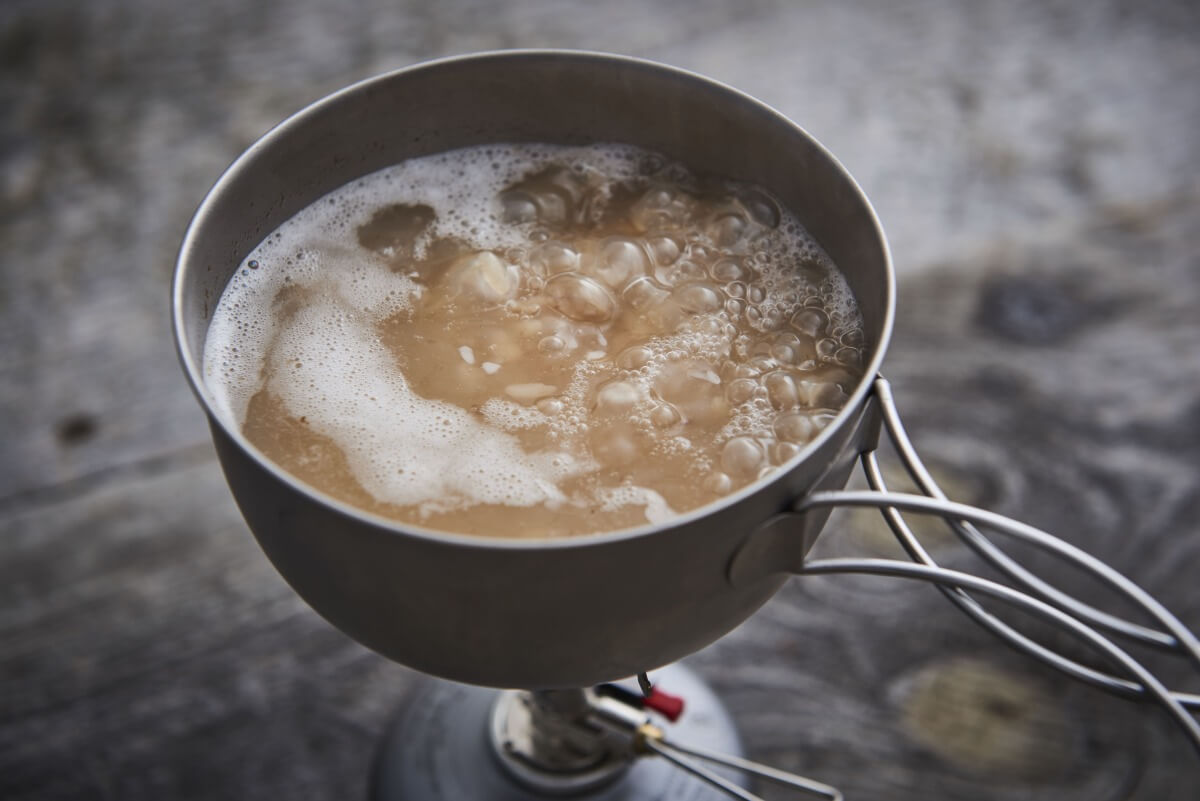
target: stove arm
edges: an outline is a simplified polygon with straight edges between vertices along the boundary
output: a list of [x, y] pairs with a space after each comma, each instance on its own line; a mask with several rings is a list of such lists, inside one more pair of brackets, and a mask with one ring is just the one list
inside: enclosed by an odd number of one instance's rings
[[802, 792], [836, 801], [843, 801], [843, 794], [833, 787], [814, 780], [737, 757], [678, 745], [667, 740], [657, 728], [649, 726], [650, 731], [642, 735], [639, 745], [646, 753], [654, 753], [668, 760], [681, 769], [736, 798], [746, 801], [764, 801], [758, 796], [753, 794], [721, 775], [698, 763], [697, 759], [718, 764]]
[[794, 774], [734, 756], [678, 744], [669, 739], [663, 728], [656, 725], [630, 698], [631, 694], [624, 691], [613, 694], [587, 691], [586, 696], [589, 709], [583, 724], [594, 732], [605, 731], [627, 742], [630, 758], [658, 756], [731, 797], [745, 801], [765, 801], [761, 797], [747, 790], [727, 776], [709, 769], [701, 761], [715, 764], [808, 794], [836, 801], [843, 801], [842, 793], [831, 786]]

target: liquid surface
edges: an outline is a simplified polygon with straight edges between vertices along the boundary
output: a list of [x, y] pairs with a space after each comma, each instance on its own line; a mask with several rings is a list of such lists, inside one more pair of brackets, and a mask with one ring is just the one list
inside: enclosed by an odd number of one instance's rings
[[210, 325], [204, 359], [206, 383], [218, 409], [270, 458], [306, 482], [348, 503], [400, 520], [449, 531], [511, 537], [549, 537], [620, 529], [665, 519], [707, 503], [764, 476], [797, 454], [830, 421], [862, 378], [862, 323], [845, 280], [796, 220], [762, 189], [704, 179], [643, 150], [613, 145], [578, 148], [507, 145], [473, 148], [405, 162], [334, 191], [286, 222], [251, 253], [226, 288]]

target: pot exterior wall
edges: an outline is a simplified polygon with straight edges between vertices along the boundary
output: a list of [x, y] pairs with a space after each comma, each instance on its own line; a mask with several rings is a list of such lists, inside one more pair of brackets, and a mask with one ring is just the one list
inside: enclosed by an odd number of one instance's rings
[[[196, 214], [180, 252], [174, 295], [175, 332], [184, 368], [208, 414], [222, 466], [248, 524], [272, 562], [301, 596], [330, 622], [366, 645], [417, 670], [460, 681], [493, 686], [543, 688], [590, 685], [666, 664], [708, 644], [747, 618], [776, 591], [823, 519], [809, 518], [801, 531], [763, 551], [780, 563], [754, 566], [749, 581], [730, 583], [730, 561], [752, 531], [818, 485], [840, 484], [857, 449], [864, 446], [870, 379], [878, 369], [891, 329], [894, 282], [885, 240], [866, 198], [836, 161], [796, 125], [745, 95], [689, 73], [622, 57], [549, 51], [521, 51], [447, 60], [372, 79], [308, 107], [263, 137], [224, 174]], [[440, 535], [360, 514], [308, 487], [271, 464], [211, 405], [200, 368], [207, 325], [226, 283], [247, 253], [278, 225], [324, 194], [362, 175], [409, 158], [471, 145], [505, 141], [624, 142], [660, 152], [700, 170], [765, 186], [797, 215], [845, 273], [862, 309], [868, 341], [866, 378], [841, 414], [798, 459], [757, 484], [664, 526], [570, 540], [529, 543]]]
[[279, 573], [319, 614], [354, 639], [396, 661], [426, 673], [470, 684], [534, 689], [588, 686], [633, 675], [677, 660], [714, 641], [744, 621], [781, 587], [789, 564], [798, 564], [811, 540], [802, 526], [819, 528], [824, 520], [798, 520], [793, 541], [772, 551], [759, 579], [734, 586], [729, 580], [728, 565], [759, 523], [789, 509], [802, 487], [844, 482], [856, 443], [841, 443], [839, 464], [831, 476], [808, 475], [818, 462], [802, 462], [786, 482], [777, 482], [722, 509], [643, 535], [578, 544], [547, 542], [544, 546], [516, 547], [504, 540], [417, 537], [362, 519], [315, 500], [260, 466], [215, 423], [211, 426], [221, 464], [247, 523]]

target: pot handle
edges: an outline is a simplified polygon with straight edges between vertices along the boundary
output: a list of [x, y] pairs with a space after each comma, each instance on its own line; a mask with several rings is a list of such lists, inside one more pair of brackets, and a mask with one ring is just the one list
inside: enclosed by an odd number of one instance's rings
[[[1137, 584], [1089, 553], [1030, 525], [982, 509], [950, 501], [919, 458], [901, 422], [888, 381], [879, 376], [872, 390], [885, 431], [905, 469], [923, 495], [888, 492], [874, 448], [862, 452], [860, 459], [870, 491], [818, 491], [796, 501], [792, 510], [767, 521], [749, 537], [730, 562], [728, 579], [737, 586], [762, 577], [765, 572], [804, 575], [851, 573], [889, 576], [931, 582], [969, 618], [1015, 648], [1076, 679], [1121, 696], [1157, 701], [1179, 725], [1199, 753], [1200, 727], [1193, 715], [1200, 706], [1200, 695], [1171, 690], [1107, 634], [1183, 655], [1200, 671], [1200, 640], [1180, 620]], [[840, 507], [869, 507], [878, 509], [912, 561], [885, 559], [808, 559], [803, 558], [816, 534], [803, 524], [806, 513]], [[999, 548], [981, 529], [1028, 543], [1074, 565], [1134, 603], [1156, 621], [1157, 627], [1145, 626], [1095, 608], [1039, 578]], [[1013, 586], [940, 567], [905, 523], [903, 512], [940, 516], [959, 538]], [[1118, 672], [1113, 674], [1080, 663], [1029, 638], [987, 610], [973, 594], [988, 596], [1045, 620], [1099, 651]]]

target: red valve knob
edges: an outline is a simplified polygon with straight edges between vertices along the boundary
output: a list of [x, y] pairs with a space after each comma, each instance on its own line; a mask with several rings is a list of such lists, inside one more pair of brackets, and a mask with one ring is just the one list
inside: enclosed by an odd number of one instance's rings
[[673, 723], [683, 714], [685, 704], [683, 698], [666, 693], [654, 687], [648, 696], [643, 699], [644, 706], [661, 714]]

